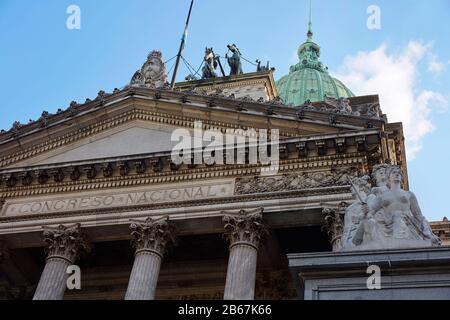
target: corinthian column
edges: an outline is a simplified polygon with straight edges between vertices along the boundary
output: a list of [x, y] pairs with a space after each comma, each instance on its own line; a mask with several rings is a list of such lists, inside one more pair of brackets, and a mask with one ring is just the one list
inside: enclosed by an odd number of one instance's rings
[[229, 259], [224, 297], [225, 300], [253, 300], [254, 298], [256, 276], [257, 260], [257, 255], [262, 236], [268, 233], [263, 223], [262, 215], [263, 209], [259, 209], [249, 212], [242, 210], [237, 214], [226, 214], [223, 219], [227, 232], [227, 237], [230, 243], [230, 255]]
[[171, 244], [175, 243], [174, 231], [169, 222], [168, 217], [158, 220], [154, 220], [150, 218], [143, 222], [137, 221], [133, 221], [130, 227], [133, 245], [136, 249], [135, 258], [132, 271], [130, 278], [125, 300], [154, 300], [162, 259], [167, 248]]
[[62, 225], [56, 228], [44, 228], [44, 240], [47, 244], [46, 253], [47, 251], [47, 258], [45, 267], [43, 271], [37, 288], [33, 300], [62, 300], [66, 289], [68, 276], [67, 272], [67, 267], [73, 264], [79, 256], [80, 251], [86, 249], [84, 239], [81, 233], [80, 224], [66, 227]]

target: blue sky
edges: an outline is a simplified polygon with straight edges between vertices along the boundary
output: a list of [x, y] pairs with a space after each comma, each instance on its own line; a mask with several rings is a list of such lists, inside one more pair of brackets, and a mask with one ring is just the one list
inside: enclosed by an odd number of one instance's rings
[[[446, 200], [449, 195], [450, 131], [450, 114], [446, 109], [450, 100], [450, 0], [444, 0], [314, 0], [313, 8], [314, 40], [322, 46], [322, 61], [357, 94], [380, 94], [383, 111], [394, 121], [406, 121], [408, 129], [408, 165], [411, 190], [417, 194], [424, 213], [429, 219], [438, 220], [450, 215]], [[81, 102], [96, 95], [99, 90], [111, 91], [128, 83], [134, 72], [141, 66], [150, 50], [160, 49], [166, 60], [176, 55], [189, 4], [189, 0], [39, 0], [0, 0], [0, 79], [1, 107], [0, 128], [9, 129], [15, 119], [25, 123], [30, 119], [37, 119], [43, 110], [53, 112], [60, 108], [66, 108], [72, 100]], [[185, 53], [186, 58], [196, 69], [201, 63], [205, 46], [214, 47], [216, 52], [224, 55], [227, 43], [236, 43], [245, 57], [252, 61], [257, 59], [268, 60], [277, 68], [276, 79], [287, 73], [290, 65], [294, 63], [296, 49], [305, 38], [308, 12], [307, 0], [248, 0], [242, 1], [196, 0]], [[81, 10], [81, 30], [66, 29], [67, 7], [72, 4], [78, 5]], [[381, 30], [369, 30], [366, 25], [368, 6], [374, 4], [381, 8]], [[180, 81], [189, 73], [183, 66], [179, 75]], [[254, 71], [254, 66], [246, 64], [243, 71]]]

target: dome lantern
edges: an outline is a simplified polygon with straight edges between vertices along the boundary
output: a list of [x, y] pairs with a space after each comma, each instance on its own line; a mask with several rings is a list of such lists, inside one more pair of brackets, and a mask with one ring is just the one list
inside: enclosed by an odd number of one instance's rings
[[337, 99], [353, 97], [355, 95], [340, 81], [330, 76], [328, 72], [328, 68], [320, 61], [320, 46], [313, 41], [312, 23], [311, 14], [311, 6], [310, 8], [310, 16], [308, 25], [307, 40], [299, 46], [298, 53], [299, 62], [295, 65], [291, 66], [289, 74], [281, 78], [276, 84], [280, 96], [283, 100], [285, 104], [297, 106], [303, 104], [307, 101], [315, 102], [320, 101], [324, 101], [326, 97], [332, 97]]

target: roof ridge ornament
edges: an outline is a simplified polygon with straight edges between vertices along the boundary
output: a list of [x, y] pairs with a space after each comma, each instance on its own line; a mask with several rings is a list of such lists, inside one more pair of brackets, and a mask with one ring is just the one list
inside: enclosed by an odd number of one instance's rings
[[164, 87], [168, 85], [167, 76], [165, 65], [162, 59], [162, 54], [159, 50], [154, 50], [148, 54], [147, 60], [140, 70], [136, 71], [130, 83], [130, 86], [135, 87], [142, 87], [155, 88], [159, 89]]

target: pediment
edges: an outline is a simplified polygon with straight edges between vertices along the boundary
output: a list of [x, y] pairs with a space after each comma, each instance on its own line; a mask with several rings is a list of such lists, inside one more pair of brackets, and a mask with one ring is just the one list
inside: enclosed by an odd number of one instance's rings
[[123, 125], [119, 126], [106, 131], [61, 147], [18, 163], [11, 167], [17, 167], [54, 164], [59, 163], [67, 163], [92, 160], [96, 159], [120, 157], [170, 151], [177, 142], [172, 142], [171, 137], [172, 133], [177, 127], [165, 125], [158, 125], [153, 123], [142, 121], [134, 121]]
[[[210, 142], [205, 142], [195, 141], [194, 136], [193, 128], [186, 126], [178, 126], [144, 120], [133, 120], [92, 135], [33, 156], [27, 159], [6, 167], [7, 168], [13, 168], [59, 164], [69, 164], [69, 163], [110, 158], [132, 156], [163, 152], [170, 152], [179, 141], [172, 141], [172, 135], [175, 130], [182, 129], [191, 136], [196, 145], [202, 143], [205, 147]], [[298, 131], [298, 136], [313, 136], [331, 132], [323, 131], [318, 128], [311, 127], [309, 131]], [[280, 137], [281, 140], [285, 139], [290, 137]]]
[[93, 107], [80, 111], [78, 115], [73, 117], [62, 114], [57, 115], [53, 123], [44, 128], [34, 125], [18, 138], [13, 138], [9, 132], [9, 140], [5, 139], [2, 143], [3, 152], [0, 159], [0, 167], [5, 169], [29, 166], [76, 162], [87, 160], [120, 157], [170, 151], [177, 142], [170, 141], [173, 131], [177, 129], [191, 129], [195, 121], [201, 120], [204, 126], [225, 129], [280, 129], [280, 139], [319, 136], [325, 134], [335, 134], [362, 129], [360, 119], [351, 119], [352, 123], [331, 124], [328, 113], [306, 112], [307, 117], [300, 119], [292, 116], [292, 108], [283, 107], [275, 110], [274, 115], [267, 115], [267, 105], [246, 105], [246, 112], [237, 110], [231, 105], [222, 105], [218, 108], [213, 108], [199, 104], [183, 105], [174, 101], [164, 101], [156, 104], [154, 99], [146, 99], [142, 97], [128, 98], [108, 106], [108, 110]]

